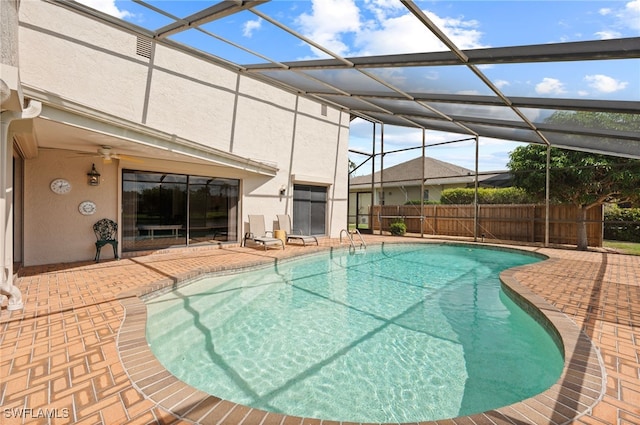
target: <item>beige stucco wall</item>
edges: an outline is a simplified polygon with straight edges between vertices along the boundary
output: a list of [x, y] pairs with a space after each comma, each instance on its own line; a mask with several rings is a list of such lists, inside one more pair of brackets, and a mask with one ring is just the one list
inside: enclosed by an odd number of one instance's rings
[[150, 126], [214, 148], [229, 150], [233, 126], [234, 111], [233, 107], [237, 97], [235, 90], [237, 75], [231, 71], [216, 67], [186, 54], [158, 45], [155, 50], [154, 62], [149, 71], [149, 87], [148, 98], [139, 98], [138, 103], [145, 104], [148, 111], [142, 122]]
[[136, 38], [128, 34], [106, 26], [97, 27], [94, 22], [71, 13], [63, 8], [39, 1], [22, 1], [20, 7], [20, 70], [23, 84], [30, 85], [48, 91], [53, 95], [59, 94], [85, 105], [94, 105], [98, 109], [132, 120], [139, 120], [142, 114], [144, 103], [139, 100], [144, 98], [148, 67], [147, 60], [136, 55]]
[[[202, 175], [238, 178], [242, 180], [241, 216], [239, 221], [243, 226], [249, 214], [264, 213], [268, 229], [276, 214], [292, 213], [293, 186], [295, 182], [328, 186], [327, 236], [337, 237], [346, 224], [347, 208], [347, 154], [349, 118], [347, 113], [328, 107], [324, 116], [320, 103], [296, 95], [166, 46], [156, 45], [150, 59], [136, 54], [136, 36], [46, 2], [30, 1], [21, 3], [20, 50], [22, 83], [48, 95], [40, 101], [63, 106], [66, 100], [86, 106], [88, 113], [102, 112], [209, 147], [231, 152], [240, 156], [278, 165], [276, 176], [252, 174], [239, 169], [199, 166], [196, 173], [187, 163], [146, 161], [131, 168], [150, 171], [185, 172]], [[96, 217], [79, 217], [77, 205], [90, 196], [99, 200], [98, 215], [118, 219], [118, 185], [114, 183], [120, 176], [117, 161], [102, 175], [111, 179], [96, 189], [84, 184], [91, 162], [85, 159], [70, 159], [67, 152], [41, 152], [38, 158], [25, 162], [25, 232], [24, 239], [25, 265], [91, 259], [94, 253], [90, 226]], [[47, 185], [55, 176], [64, 177], [68, 174], [74, 188], [71, 194], [62, 196], [51, 193]], [[278, 194], [281, 186], [288, 188], [285, 197]], [[64, 250], [51, 249], [59, 244], [65, 239]]]
[[4, 0], [0, 5], [0, 40], [3, 40], [0, 44], [0, 64], [17, 67], [19, 63], [18, 56], [18, 28], [16, 24], [16, 16], [18, 12], [18, 0]]
[[[74, 152], [41, 150], [37, 158], [24, 161], [24, 170], [25, 185], [24, 192], [24, 265], [60, 263], [94, 259], [95, 251], [95, 237], [91, 226], [102, 217], [117, 220], [118, 214], [117, 208], [118, 172], [116, 163], [108, 164], [96, 163], [96, 167], [101, 175], [101, 184], [97, 186], [89, 186], [87, 182], [87, 173], [91, 170], [92, 158], [77, 157]], [[72, 185], [71, 192], [59, 196], [50, 190], [50, 182], [57, 178], [67, 179]], [[93, 201], [97, 207], [96, 214], [88, 216], [82, 215], [78, 209], [80, 203], [88, 200]], [[102, 250], [101, 258], [113, 258], [112, 248], [108, 247]]]
[[[385, 200], [387, 205], [402, 205], [409, 201], [418, 201], [421, 199], [420, 186], [407, 186], [403, 187], [384, 187], [385, 195]], [[441, 196], [442, 190], [446, 187], [439, 185], [425, 185], [424, 189], [429, 191], [428, 201], [439, 201]]]

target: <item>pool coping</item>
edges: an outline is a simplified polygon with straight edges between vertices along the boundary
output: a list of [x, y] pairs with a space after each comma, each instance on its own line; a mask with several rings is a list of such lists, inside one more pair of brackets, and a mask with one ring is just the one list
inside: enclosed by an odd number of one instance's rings
[[[147, 310], [143, 298], [151, 294], [169, 290], [210, 273], [226, 274], [235, 273], [268, 266], [275, 262], [292, 261], [308, 255], [317, 254], [323, 250], [315, 250], [307, 254], [286, 259], [273, 259], [251, 263], [240, 267], [217, 267], [213, 269], [198, 269], [171, 279], [163, 279], [135, 290], [122, 292], [118, 298], [125, 310], [124, 317], [116, 342], [118, 353], [124, 369], [136, 389], [148, 400], [182, 420], [199, 424], [266, 425], [356, 425], [360, 422], [343, 422], [293, 416], [264, 411], [218, 398], [188, 385], [173, 375], [159, 362], [150, 349], [146, 339]], [[505, 270], [499, 276], [506, 294], [528, 312], [551, 333], [562, 351], [565, 359], [563, 370], [557, 382], [544, 392], [514, 404], [473, 415], [433, 421], [411, 422], [411, 424], [432, 425], [447, 422], [453, 424], [565, 424], [591, 413], [593, 407], [603, 398], [606, 387], [606, 376], [605, 367], [599, 352], [585, 333], [567, 316], [544, 299], [520, 284], [515, 275], [530, 265], [524, 265]], [[505, 248], [478, 244], [461, 244], [492, 249]], [[508, 248], [512, 251], [546, 257], [526, 250]], [[553, 262], [557, 260], [547, 258], [544, 262]]]

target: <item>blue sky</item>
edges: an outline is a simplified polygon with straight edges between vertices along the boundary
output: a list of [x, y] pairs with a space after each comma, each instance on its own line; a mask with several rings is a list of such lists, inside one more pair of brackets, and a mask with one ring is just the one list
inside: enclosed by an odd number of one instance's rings
[[[462, 49], [466, 49], [634, 37], [640, 36], [640, 0], [624, 1], [599, 1], [583, 0], [561, 1], [481, 1], [416, 1], [417, 5]], [[299, 34], [317, 41], [342, 57], [444, 50], [440, 42], [396, 0], [274, 0], [256, 8], [261, 12], [280, 21]], [[498, 65], [481, 69], [507, 96], [523, 96], [623, 100], [640, 101], [640, 60], [628, 61], [582, 62]], [[278, 29], [266, 20], [251, 12], [243, 12], [227, 18], [204, 25], [205, 30], [246, 47], [272, 60], [287, 61], [325, 57], [324, 53]], [[441, 68], [415, 69], [413, 74], [403, 74], [402, 78], [412, 86], [427, 90], [437, 87], [437, 92], [487, 94], [486, 89], [474, 79], [463, 79], [457, 74], [466, 72]], [[154, 31], [171, 20], [130, 1], [98, 0], [81, 0], [86, 4]], [[190, 29], [171, 38], [242, 64], [265, 62], [263, 58], [247, 53]], [[480, 138], [480, 171], [505, 169], [509, 153], [518, 144]], [[473, 141], [458, 144], [427, 148], [427, 155], [473, 169], [474, 165]], [[422, 130], [385, 126], [385, 151], [421, 145]], [[163, 1], [147, 1], [178, 17], [183, 17], [214, 4], [206, 1]], [[372, 124], [356, 119], [351, 126], [350, 147], [364, 151], [371, 151]], [[385, 167], [420, 155], [420, 149], [385, 156]], [[427, 144], [459, 139], [465, 136], [427, 131]], [[357, 164], [361, 157], [351, 156]], [[363, 167], [363, 172], [370, 172], [370, 168]]]

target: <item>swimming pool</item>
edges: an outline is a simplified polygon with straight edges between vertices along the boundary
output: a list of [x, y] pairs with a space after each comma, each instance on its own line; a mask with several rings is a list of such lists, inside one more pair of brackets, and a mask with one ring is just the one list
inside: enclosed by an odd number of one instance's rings
[[497, 273], [507, 268], [539, 261], [536, 257], [505, 251], [466, 246], [411, 244], [374, 246], [361, 255], [350, 255], [343, 250], [279, 264], [275, 267], [232, 275], [205, 278], [149, 300], [147, 335], [152, 351], [169, 371], [190, 385], [222, 398], [261, 409], [293, 415], [345, 421], [372, 422], [410, 422], [466, 415], [507, 405], [542, 392], [557, 380], [564, 364], [560, 350], [546, 331], [501, 291]]

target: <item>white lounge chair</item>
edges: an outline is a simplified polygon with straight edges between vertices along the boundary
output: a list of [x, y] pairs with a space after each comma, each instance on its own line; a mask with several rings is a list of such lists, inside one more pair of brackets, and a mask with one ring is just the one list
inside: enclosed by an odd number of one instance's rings
[[285, 214], [286, 215], [277, 215], [280, 230], [284, 230], [286, 235], [287, 241], [292, 240], [301, 241], [305, 247], [307, 243], [315, 242], [319, 246], [318, 241], [316, 237], [311, 235], [304, 235], [300, 230], [299, 233], [295, 233], [292, 229], [290, 216]]
[[251, 240], [264, 246], [265, 251], [270, 246], [274, 245], [277, 246], [281, 246], [283, 250], [285, 248], [283, 240], [274, 237], [268, 236], [268, 233], [273, 233], [265, 231], [265, 221], [263, 215], [249, 215], [249, 232], [246, 232], [243, 239], [243, 245], [246, 246], [246, 241]]

